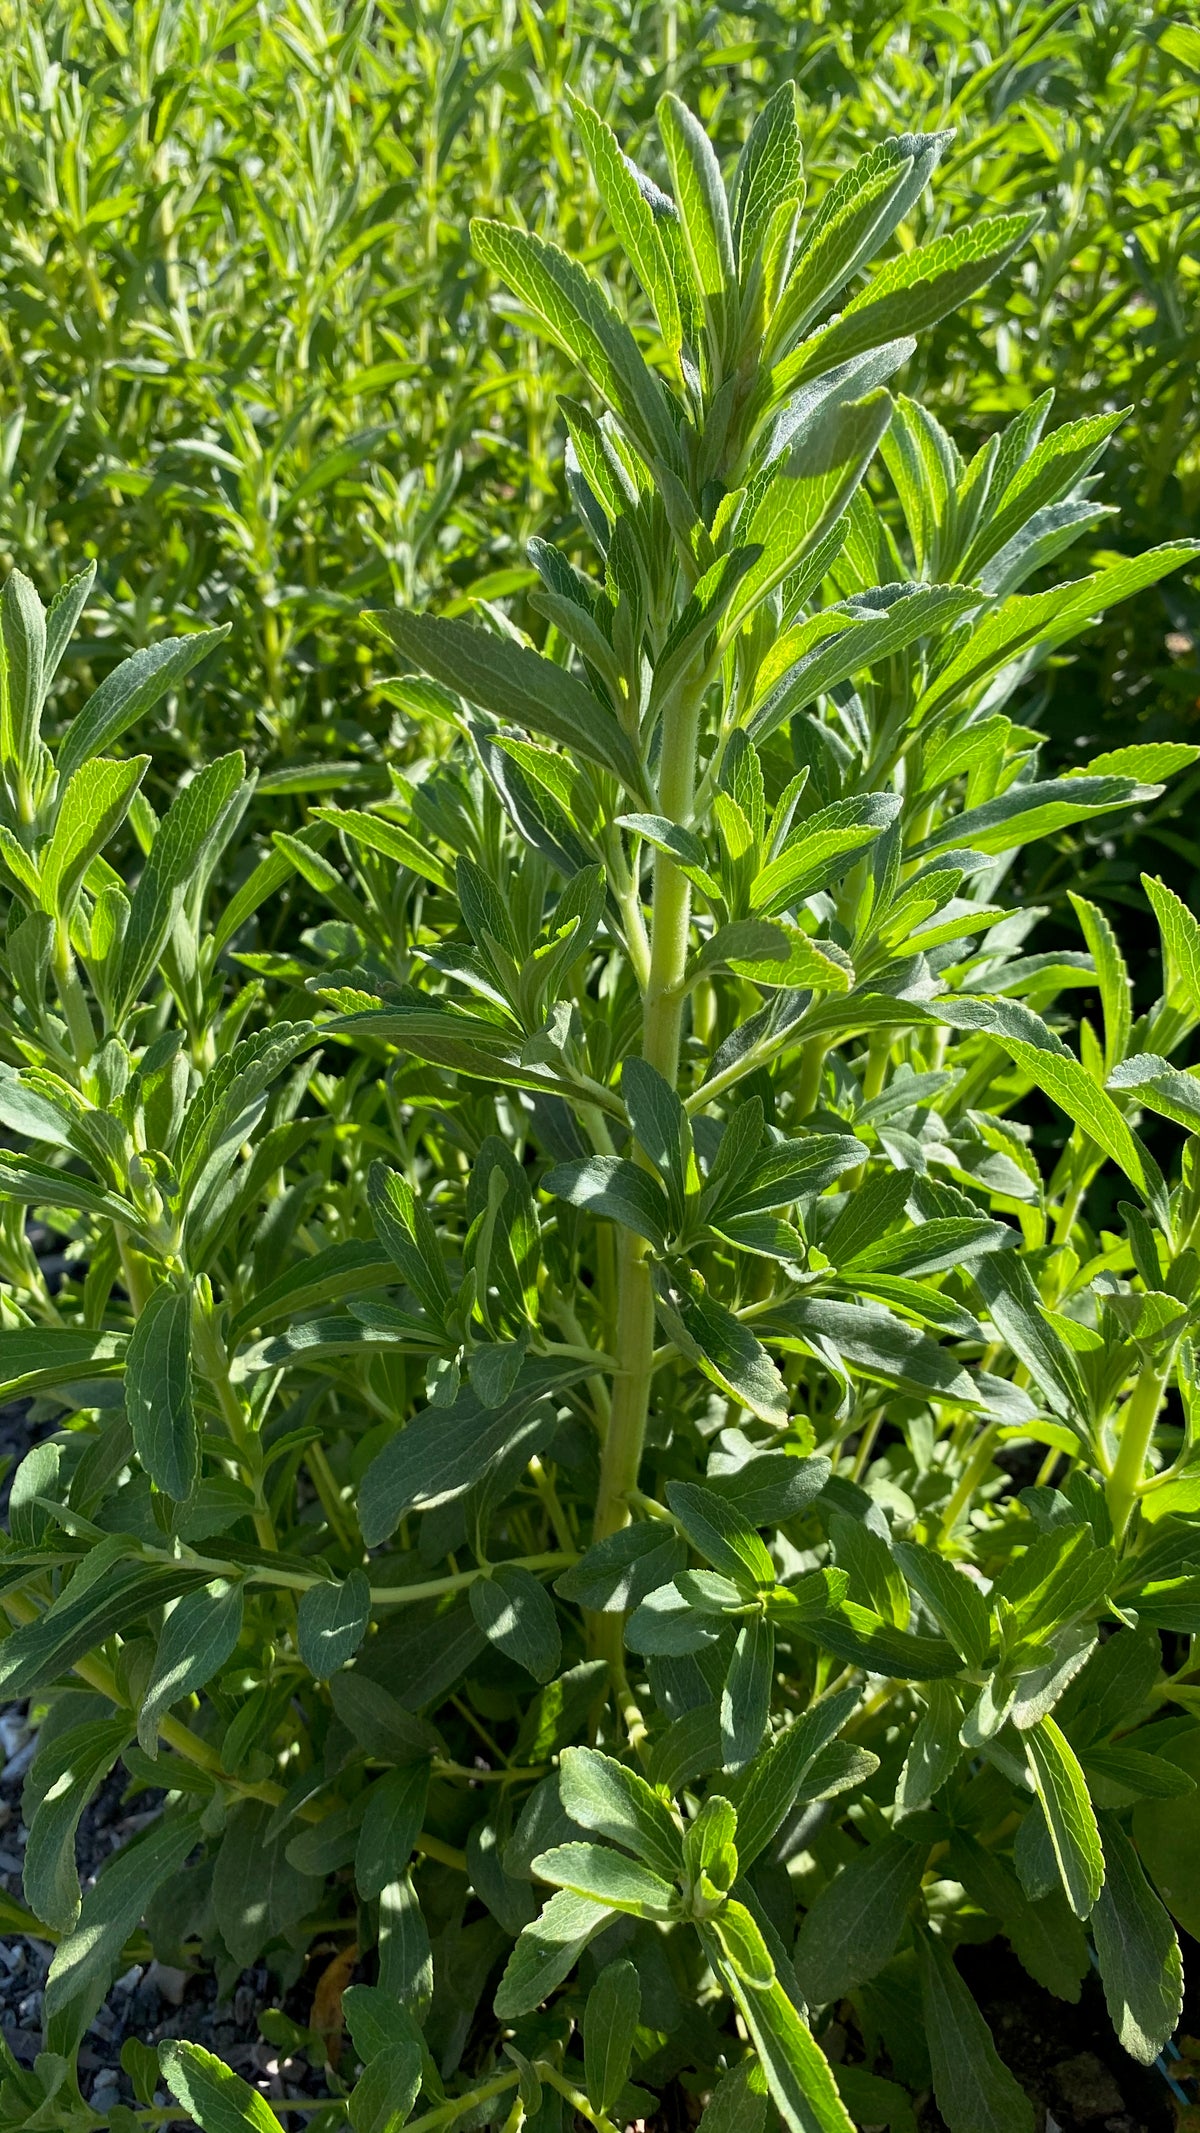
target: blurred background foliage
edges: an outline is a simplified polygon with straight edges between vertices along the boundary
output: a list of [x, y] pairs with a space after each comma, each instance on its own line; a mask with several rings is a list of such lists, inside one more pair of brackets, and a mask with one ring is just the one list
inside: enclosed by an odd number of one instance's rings
[[[1072, 570], [1200, 529], [1200, 35], [1177, 0], [967, 1], [953, 8], [907, 0], [785, 0], [740, 11], [682, 0], [448, 0], [440, 7], [386, 0], [0, 0], [0, 572], [17, 563], [47, 596], [88, 557], [99, 565], [84, 667], [66, 679], [59, 711], [129, 649], [156, 636], [231, 621], [232, 643], [149, 737], [159, 791], [234, 740], [248, 746], [274, 808], [355, 783], [386, 787], [385, 755], [424, 745], [389, 701], [388, 676], [349, 617], [388, 598], [460, 612], [493, 601], [524, 625], [529, 533], [570, 534], [555, 397], [576, 381], [498, 308], [467, 246], [473, 213], [515, 216], [595, 262], [604, 258], [597, 206], [573, 136], [567, 88], [598, 104], [636, 154], [663, 86], [675, 86], [732, 153], [768, 92], [791, 76], [802, 90], [811, 201], [873, 139], [953, 125], [958, 136], [903, 242], [1005, 207], [1041, 205], [1043, 225], [1016, 269], [923, 340], [908, 379], [965, 450], [1050, 386], [1059, 420], [1127, 405], [1100, 492], [1112, 507]], [[1055, 764], [1136, 738], [1193, 737], [1200, 722], [1200, 581], [1183, 574], [1112, 613], [1075, 655], [1035, 679], [1022, 714], [1044, 728]], [[1148, 818], [1046, 843], [1024, 890], [1055, 909], [1070, 885], [1136, 907], [1138, 866], [1164, 872], [1193, 902], [1200, 888], [1195, 779], [1179, 781]]]

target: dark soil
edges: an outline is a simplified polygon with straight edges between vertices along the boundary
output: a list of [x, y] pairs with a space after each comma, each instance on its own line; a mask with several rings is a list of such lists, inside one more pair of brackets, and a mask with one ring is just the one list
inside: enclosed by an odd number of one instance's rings
[[[131, 1967], [115, 1984], [82, 2047], [79, 2058], [82, 2091], [97, 2110], [135, 2101], [132, 2084], [120, 2067], [121, 2046], [130, 2038], [152, 2046], [174, 2036], [205, 2045], [268, 2097], [277, 2100], [325, 2094], [323, 2072], [263, 2037], [259, 2019], [265, 2009], [281, 2006], [301, 2028], [308, 2025], [313, 1987], [303, 1981], [286, 1997], [263, 1965], [244, 1973], [229, 1998], [219, 2001], [214, 1977], [151, 1963]], [[0, 1940], [0, 2030], [17, 2060], [30, 2065], [42, 2047], [43, 1994], [53, 1948], [39, 1939], [20, 1937]], [[76, 1857], [84, 1892], [106, 1859], [157, 1815], [162, 1796], [143, 1789], [127, 1798], [129, 1779], [119, 1764], [86, 1809], [77, 1834]], [[21, 1817], [22, 1786], [37, 1743], [26, 1725], [23, 1705], [0, 1708], [0, 1889], [23, 1903], [22, 1866], [27, 1832]], [[13, 1471], [43, 1428], [32, 1420], [30, 1401], [0, 1407], [0, 1517], [4, 1517]]]
[[1141, 2066], [1123, 2051], [1114, 2034], [1098, 1976], [1087, 1977], [1077, 2005], [1058, 2000], [1033, 1982], [1002, 1941], [958, 1949], [957, 1963], [989, 2022], [998, 2052], [1034, 2101], [1064, 2133], [1172, 2133], [1176, 2120], [1171, 2093], [1158, 2068]]
[[[228, 1999], [219, 2002], [214, 1978], [203, 1973], [190, 1973], [154, 1962], [133, 1966], [118, 1979], [87, 2036], [79, 2057], [82, 2090], [97, 2110], [135, 2101], [132, 2085], [120, 2066], [121, 2047], [128, 2037], [152, 2046], [165, 2038], [180, 2037], [205, 2045], [270, 2099], [324, 2094], [323, 2074], [261, 2036], [259, 2018], [265, 2008], [281, 2005], [303, 2026], [310, 1996], [302, 1986], [285, 2000], [264, 1966], [245, 1972]], [[42, 1999], [53, 1949], [43, 1941], [27, 1938], [0, 1940], [0, 2028], [16, 2059], [30, 2065], [42, 2047]], [[157, 1815], [162, 1797], [142, 1789], [125, 1804], [128, 1779], [119, 1765], [92, 1801], [81, 1822], [77, 1840], [77, 1863], [85, 1892], [106, 1859]], [[19, 1709], [0, 1714], [0, 1744], [12, 1749], [0, 1777], [0, 1887], [20, 1902], [22, 1895], [21, 1867], [26, 1833], [20, 1814], [21, 1789], [35, 1741], [27, 1735]]]

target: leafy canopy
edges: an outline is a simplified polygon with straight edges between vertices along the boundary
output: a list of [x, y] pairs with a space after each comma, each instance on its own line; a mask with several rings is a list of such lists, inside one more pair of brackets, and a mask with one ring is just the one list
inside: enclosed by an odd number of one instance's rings
[[[576, 258], [522, 229], [481, 221], [476, 253], [589, 384], [565, 405], [570, 493], [593, 552], [533, 541], [540, 643], [507, 620], [379, 611], [400, 698], [442, 755], [369, 806], [322, 804], [257, 857], [244, 832], [254, 781], [236, 752], [207, 763], [159, 815], [121, 738], [215, 641], [198, 632], [119, 666], [51, 748], [42, 712], [89, 583], [72, 579], [48, 612], [17, 572], [1, 598], [0, 855], [11, 900], [0, 1023], [2, 1374], [46, 1426], [13, 1480], [0, 1689], [44, 1712], [27, 1788], [26, 1929], [56, 1936], [37, 2068], [4, 2061], [0, 2124], [86, 2129], [75, 2056], [131, 1944], [235, 1978], [263, 1958], [286, 1989], [316, 1942], [340, 1968], [298, 2041], [328, 2064], [323, 2126], [628, 2124], [673, 2082], [712, 2093], [713, 2123], [758, 2133], [768, 2103], [794, 2133], [913, 2121], [908, 2094], [931, 2086], [951, 2133], [1034, 2122], [954, 1959], [959, 1938], [1003, 1934], [1039, 1985], [1072, 2000], [1095, 1952], [1117, 2036], [1148, 2063], [1173, 2029], [1183, 1988], [1174, 1919], [1194, 1928], [1196, 1686], [1163, 1663], [1200, 1620], [1200, 1488], [1193, 1420], [1200, 1110], [1184, 1049], [1200, 1018], [1200, 932], [1163, 884], [1146, 884], [1163, 940], [1162, 994], [1142, 1013], [1104, 910], [1076, 897], [1082, 949], [1027, 951], [1038, 913], [1007, 899], [1014, 854], [1153, 799], [1197, 750], [1150, 743], [1044, 776], [1027, 683], [1102, 610], [1195, 557], [1183, 541], [1030, 591], [1105, 438], [1031, 409], [965, 462], [937, 420], [893, 384], [922, 333], [1019, 258], [1033, 220], [1004, 213], [911, 248], [893, 242], [947, 143], [910, 135], [868, 152], [809, 215], [793, 91], [769, 99], [728, 176], [694, 113], [666, 97], [654, 180], [630, 164], [596, 112], [578, 110], [579, 133], [639, 293], [622, 305]], [[175, 2042], [130, 2073], [147, 2124], [158, 2079], [206, 2133], [271, 2133], [277, 2114], [208, 2052]], [[73, 1840], [86, 1802], [116, 1763], [166, 1804], [81, 1896]], [[324, 916], [279, 948], [264, 921], [297, 882]], [[68, 1241], [67, 1275], [53, 1295], [26, 1233], [28, 1210]], [[1061, 998], [1078, 987], [1101, 1011], [1074, 1026]], [[821, 2042], [835, 2014], [850, 2048], [833, 2066]]]

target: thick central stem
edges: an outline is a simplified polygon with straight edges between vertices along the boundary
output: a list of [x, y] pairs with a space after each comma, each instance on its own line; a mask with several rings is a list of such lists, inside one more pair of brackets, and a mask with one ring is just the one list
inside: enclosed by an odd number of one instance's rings
[[[603, 1451], [593, 1537], [602, 1538], [628, 1523], [628, 1492], [637, 1485], [647, 1418], [654, 1346], [655, 1315], [646, 1245], [632, 1230], [622, 1229], [618, 1273], [618, 1300], [615, 1351], [620, 1367], [614, 1382], [612, 1407]], [[690, 885], [671, 856], [660, 850], [655, 856], [650, 965], [644, 1000], [643, 1056], [673, 1088], [677, 1082], [690, 918]], [[660, 814], [686, 826], [692, 810], [700, 704], [697, 698], [681, 696], [665, 709], [658, 797]], [[602, 1644], [613, 1631], [619, 1656], [620, 1618], [609, 1615], [598, 1624]]]
[[1107, 1499], [1115, 1537], [1119, 1543], [1123, 1538], [1144, 1476], [1169, 1365], [1158, 1371], [1146, 1366], [1138, 1378], [1122, 1417], [1119, 1451], [1107, 1486]]

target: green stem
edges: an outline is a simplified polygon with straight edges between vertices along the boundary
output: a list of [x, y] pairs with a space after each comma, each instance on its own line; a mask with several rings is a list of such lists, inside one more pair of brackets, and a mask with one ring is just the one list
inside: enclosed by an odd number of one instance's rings
[[535, 2064], [537, 2075], [545, 2082], [549, 2082], [567, 2101], [575, 2113], [582, 2117], [596, 2129], [596, 2133], [617, 2133], [613, 2121], [592, 2106], [588, 2099], [571, 2084], [567, 2078], [545, 2060], [538, 2060]]
[[210, 1312], [200, 1302], [194, 1314], [194, 1343], [196, 1356], [202, 1370], [211, 1384], [245, 1479], [252, 1490], [255, 1501], [253, 1520], [259, 1544], [266, 1552], [276, 1553], [278, 1544], [273, 1521], [263, 1493], [261, 1451], [256, 1435], [248, 1423], [241, 1401], [231, 1381], [225, 1348]]
[[940, 1544], [945, 1545], [949, 1540], [975, 1489], [982, 1480], [992, 1460], [996, 1445], [999, 1441], [1000, 1423], [990, 1423], [983, 1429], [965, 1470], [944, 1511], [941, 1523]]
[[1168, 1363], [1159, 1370], [1143, 1367], [1123, 1413], [1118, 1454], [1106, 1490], [1108, 1506], [1117, 1542], [1123, 1538], [1142, 1483], [1169, 1367]]
[[114, 1225], [114, 1234], [126, 1289], [135, 1315], [140, 1317], [149, 1299], [153, 1286], [148, 1277], [142, 1258], [131, 1244], [127, 1230], [120, 1225]]
[[306, 1448], [305, 1461], [335, 1541], [345, 1552], [353, 1554], [355, 1549], [350, 1530], [345, 1521], [338, 1486], [322, 1445], [317, 1440]]
[[520, 2076], [514, 2070], [496, 2076], [488, 2082], [459, 2096], [450, 2099], [410, 2123], [406, 2133], [433, 2133], [433, 2129], [447, 2124], [484, 2103], [516, 2086]]
[[796, 1116], [801, 1119], [808, 1118], [816, 1107], [819, 1098], [825, 1060], [828, 1047], [824, 1039], [815, 1036], [805, 1043], [801, 1056], [801, 1067], [796, 1096]]
[[[246, 1581], [302, 1593], [328, 1582], [322, 1577], [271, 1565], [256, 1566], [248, 1571], [218, 1559], [189, 1554], [187, 1561], [217, 1577], [245, 1577]], [[371, 1586], [370, 1595], [373, 1606], [413, 1603], [464, 1590], [480, 1578], [489, 1575], [488, 1567], [481, 1566], [443, 1577], [397, 1586]], [[579, 1558], [574, 1550], [527, 1555], [505, 1560], [510, 1566], [529, 1570], [557, 1572], [570, 1567]], [[146, 1549], [147, 1555], [156, 1556], [161, 1551]]]
[[65, 923], [60, 921], [55, 933], [53, 965], [57, 990], [77, 1063], [82, 1066], [90, 1060], [95, 1050], [96, 1036], [86, 997], [78, 975]]
[[[619, 1364], [603, 1451], [593, 1533], [600, 1540], [629, 1522], [628, 1491], [636, 1486], [640, 1469], [653, 1367], [655, 1315], [646, 1244], [631, 1231], [622, 1230], [615, 1349]], [[673, 1088], [677, 1085], [691, 906], [691, 886], [670, 854], [660, 850], [655, 853], [650, 965], [643, 1007], [643, 1056]], [[664, 708], [658, 811], [669, 820], [686, 826], [693, 808], [700, 696], [681, 693]], [[603, 1615], [593, 1625], [594, 1640], [612, 1661], [619, 1658], [622, 1629], [619, 1615]]]
[[[277, 1807], [286, 1797], [283, 1786], [272, 1780], [246, 1781], [224, 1770], [218, 1750], [169, 1713], [157, 1720], [156, 1734], [175, 1753], [241, 1797], [256, 1799]], [[71, 1672], [122, 1711], [129, 1708], [114, 1673], [104, 1660], [87, 1654], [72, 1665]], [[465, 1854], [422, 1829], [414, 1847], [439, 1862], [465, 1872]], [[12, 1620], [23, 1627], [39, 1619], [38, 1611], [25, 1594], [7, 1594], [2, 1604]], [[295, 1809], [297, 1818], [308, 1823], [321, 1820], [323, 1810], [310, 1800]], [[481, 1774], [472, 1770], [467, 1774], [475, 1781]]]

